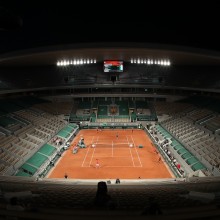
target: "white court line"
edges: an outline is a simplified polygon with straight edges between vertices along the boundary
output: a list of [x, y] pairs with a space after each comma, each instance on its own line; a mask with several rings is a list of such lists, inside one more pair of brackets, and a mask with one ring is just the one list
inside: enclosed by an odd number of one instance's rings
[[[97, 147], [93, 148], [93, 152], [92, 155], [89, 165], [90, 168], [92, 162], [93, 156], [95, 152], [95, 148]], [[97, 137], [96, 142], [97, 144], [97, 142], [99, 138], [100, 137]]]
[[[114, 158], [128, 158], [128, 156], [114, 156]], [[99, 158], [110, 158], [110, 156], [99, 156]]]
[[[104, 145], [112, 145], [112, 144], [108, 142], [109, 143], [95, 143], [99, 145], [101, 144]], [[125, 143], [121, 142], [119, 143], [115, 143], [115, 145], [118, 145], [127, 144], [127, 142], [123, 142]]]
[[140, 164], [142, 168], [142, 165], [139, 155], [138, 151], [137, 151], [135, 143], [133, 137], [131, 136], [135, 149], [140, 163]]
[[[133, 167], [135, 167], [133, 155], [132, 155], [130, 147], [129, 148], [129, 149], [131, 156], [133, 164]], [[129, 147], [129, 144], [128, 137], [126, 135], [127, 141], [128, 143], [127, 143]]]
[[[121, 167], [119, 168], [128, 167], [133, 168], [134, 166], [103, 166], [106, 167], [119, 167], [117, 168]], [[140, 166], [135, 166], [135, 169], [137, 167], [142, 167]]]
[[[88, 147], [86, 154], [82, 163], [81, 167], [83, 167], [84, 164], [87, 156], [90, 149], [90, 147]], [[93, 143], [94, 136], [93, 135], [92, 142]]]
[[[117, 168], [115, 167], [119, 168], [123, 168], [125, 167], [128, 168], [126, 167], [133, 168], [135, 167], [133, 166], [107, 166], [103, 165], [102, 167], [106, 168], [106, 167], [110, 168], [114, 167]], [[140, 166], [137, 166], [134, 168], [138, 167], [142, 167]], [[86, 167], [91, 167], [89, 166], [83, 166]]]
[[112, 158], [113, 156], [113, 140], [112, 142]]

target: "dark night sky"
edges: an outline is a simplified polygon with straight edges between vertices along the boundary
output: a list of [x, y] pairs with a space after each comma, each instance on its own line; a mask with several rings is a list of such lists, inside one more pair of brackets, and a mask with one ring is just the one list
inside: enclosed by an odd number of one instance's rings
[[[193, 5], [184, 1], [179, 1], [174, 5], [166, 3], [161, 4], [160, 2], [152, 3], [147, 3], [150, 1], [144, 1], [129, 3], [117, 3], [120, 1], [112, 1], [95, 3], [90, 1], [90, 3], [79, 1], [60, 1], [56, 4], [55, 1], [12, 1], [8, 0], [3, 4], [0, 3], [1, 8], [0, 19], [0, 52], [4, 52], [41, 46], [82, 42], [105, 42], [109, 41], [126, 42], [142, 42], [181, 45], [214, 50], [220, 50], [220, 36], [219, 32], [220, 22], [220, 14], [216, 5], [210, 5], [199, 3], [199, 5]], [[20, 20], [14, 21], [13, 16], [19, 16]], [[9, 11], [10, 17], [1, 12]]]

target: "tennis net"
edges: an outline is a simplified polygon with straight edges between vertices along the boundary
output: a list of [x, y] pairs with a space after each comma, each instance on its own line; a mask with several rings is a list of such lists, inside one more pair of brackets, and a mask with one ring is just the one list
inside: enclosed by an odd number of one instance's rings
[[125, 148], [134, 147], [134, 144], [132, 143], [115, 143], [111, 142], [113, 143], [94, 143], [90, 145], [89, 146], [89, 147], [96, 148]]

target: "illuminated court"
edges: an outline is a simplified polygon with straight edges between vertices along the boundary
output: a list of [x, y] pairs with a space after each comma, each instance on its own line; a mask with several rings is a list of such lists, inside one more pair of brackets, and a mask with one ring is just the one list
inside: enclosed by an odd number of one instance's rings
[[[126, 179], [131, 179], [164, 178], [172, 178], [173, 176], [171, 172], [164, 162], [159, 160], [160, 154], [155, 153], [155, 149], [150, 139], [143, 130], [119, 129], [93, 130], [87, 129], [89, 130], [81, 130], [74, 139], [70, 147], [62, 156], [55, 166], [48, 175], [48, 178], [64, 178], [65, 172], [68, 176], [68, 178], [83, 179], [113, 179], [117, 178]], [[73, 147], [83, 138], [86, 148], [78, 148], [77, 153], [73, 153]], [[97, 167], [97, 162], [98, 160], [99, 167]]]

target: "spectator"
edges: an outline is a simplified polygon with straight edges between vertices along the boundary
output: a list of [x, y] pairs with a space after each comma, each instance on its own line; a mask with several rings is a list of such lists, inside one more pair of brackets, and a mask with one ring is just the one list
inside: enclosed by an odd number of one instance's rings
[[99, 182], [98, 183], [97, 190], [94, 203], [95, 205], [96, 206], [101, 208], [105, 208], [112, 209], [114, 208], [114, 203], [113, 203], [110, 195], [108, 195], [108, 191], [106, 182], [101, 181]]
[[11, 197], [9, 201], [9, 204], [7, 204], [6, 209], [10, 211], [24, 211], [37, 212], [39, 211], [37, 207], [33, 206], [29, 203], [23, 202], [25, 203], [20, 204], [22, 203], [19, 203], [19, 201], [18, 197]]
[[121, 179], [117, 178], [115, 183], [118, 184], [120, 184], [120, 180]]
[[156, 198], [152, 196], [150, 197], [149, 198], [149, 205], [145, 207], [144, 212], [143, 210], [142, 215], [161, 215], [162, 213], [162, 212], [158, 203], [155, 199]]
[[177, 162], [176, 166], [179, 170], [181, 166], [179, 163], [178, 164]]
[[13, 211], [11, 210], [16, 211], [25, 211], [25, 206], [18, 204], [18, 198], [16, 197], [12, 197], [11, 199], [10, 197], [10, 202], [9, 203], [6, 207], [7, 210], [10, 210]]

